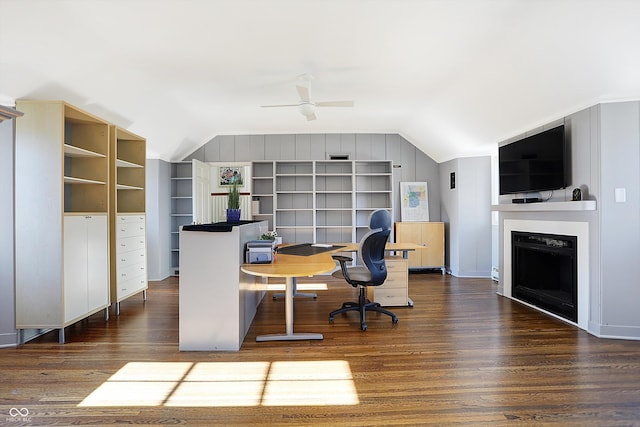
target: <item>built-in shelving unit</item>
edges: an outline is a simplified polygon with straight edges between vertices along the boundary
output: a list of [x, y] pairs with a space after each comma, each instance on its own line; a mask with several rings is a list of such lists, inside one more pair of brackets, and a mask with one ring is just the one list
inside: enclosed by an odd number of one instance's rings
[[111, 156], [110, 171], [110, 237], [111, 301], [116, 307], [116, 314], [120, 314], [120, 301], [141, 292], [146, 301], [147, 280], [145, 207], [146, 201], [145, 191], [146, 179], [146, 139], [118, 126], [110, 126], [110, 152]]
[[15, 267], [16, 289], [16, 328], [20, 330], [23, 342], [25, 329], [47, 330], [58, 329], [60, 342], [64, 342], [64, 328], [103, 309], [108, 317], [109, 295], [109, 187], [110, 131], [108, 122], [61, 101], [35, 101], [19, 100], [16, 107], [25, 115], [16, 119], [15, 182]]
[[354, 196], [353, 185], [354, 181], [352, 161], [318, 161], [315, 165], [315, 206], [316, 242], [351, 242], [353, 238], [353, 230], [354, 220], [353, 216]]
[[355, 241], [359, 241], [368, 231], [368, 220], [369, 216], [374, 210], [381, 209], [392, 209], [393, 192], [392, 161], [355, 161], [355, 198], [356, 232]]
[[269, 230], [273, 230], [274, 224], [275, 179], [274, 178], [275, 163], [272, 161], [257, 161], [252, 163], [252, 200], [258, 202], [259, 212], [252, 212], [252, 215], [255, 220], [263, 220], [268, 221]]
[[254, 214], [254, 219], [269, 220], [270, 229], [275, 229], [285, 242], [356, 242], [368, 231], [367, 222], [370, 213], [379, 208], [392, 210], [392, 165], [390, 161], [361, 161], [339, 160], [315, 161], [283, 160], [285, 161], [265, 161], [253, 162], [253, 199], [261, 201], [259, 214]]
[[174, 275], [179, 274], [180, 232], [182, 226], [193, 223], [193, 197], [192, 172], [193, 168], [191, 162], [175, 162], [171, 164], [171, 246], [171, 254], [172, 270]]

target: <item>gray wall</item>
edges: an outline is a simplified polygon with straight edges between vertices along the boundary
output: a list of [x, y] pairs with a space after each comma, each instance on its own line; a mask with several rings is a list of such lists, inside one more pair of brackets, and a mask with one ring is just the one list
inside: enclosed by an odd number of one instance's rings
[[[445, 261], [448, 271], [455, 276], [464, 277], [490, 277], [491, 272], [492, 258], [491, 194], [491, 160], [489, 156], [456, 159], [440, 164], [440, 171], [442, 219], [445, 223], [445, 239], [448, 249]], [[455, 173], [455, 188], [451, 188], [450, 181], [450, 173]]]
[[170, 206], [170, 182], [171, 164], [162, 160], [152, 159], [146, 159], [146, 215], [148, 267], [148, 279], [153, 281], [164, 279], [172, 273], [171, 269]]
[[14, 283], [14, 216], [13, 212], [14, 204], [14, 170], [13, 165], [15, 120], [0, 121], [0, 149], [2, 153], [0, 157], [0, 186], [2, 190], [0, 194], [0, 316], [0, 347], [12, 346], [17, 343], [17, 335], [15, 327], [15, 307], [14, 302], [15, 298]]
[[[429, 190], [429, 202], [430, 220], [440, 221], [440, 202], [439, 165], [433, 160], [405, 139], [397, 134], [280, 134], [276, 135], [239, 135], [217, 136], [183, 160], [195, 159], [205, 162], [266, 160], [326, 160], [329, 154], [349, 154], [351, 160], [392, 160], [394, 165], [394, 177], [395, 207], [399, 207], [399, 182], [404, 181], [427, 181]], [[399, 221], [399, 209], [395, 208], [395, 220]]]
[[[600, 105], [600, 189], [599, 206], [601, 230], [601, 260], [602, 264], [601, 277], [602, 284], [601, 319], [602, 325], [601, 330], [608, 334], [618, 335], [624, 333], [626, 329], [636, 328], [636, 333], [640, 336], [640, 145], [640, 101]], [[626, 189], [626, 202], [620, 202], [615, 199], [615, 188]]]
[[[552, 201], [570, 200], [572, 188], [581, 187], [587, 190], [586, 198], [597, 201], [596, 211], [558, 212], [500, 212], [500, 263], [503, 259], [502, 234], [502, 220], [507, 219], [517, 219], [559, 221], [580, 221], [589, 223], [590, 259], [589, 284], [590, 312], [589, 331], [599, 336], [631, 338], [640, 338], [640, 317], [638, 307], [640, 299], [640, 287], [637, 282], [640, 274], [640, 181], [640, 101], [596, 105], [568, 116], [564, 119], [570, 141], [571, 153], [571, 185], [568, 189], [554, 192]], [[615, 202], [615, 188], [624, 188], [626, 192], [626, 202]], [[563, 121], [559, 120], [521, 136], [557, 125]], [[509, 203], [510, 196], [501, 196], [501, 203]], [[501, 264], [500, 269], [501, 281], [503, 268]], [[519, 137], [503, 142], [511, 142]]]

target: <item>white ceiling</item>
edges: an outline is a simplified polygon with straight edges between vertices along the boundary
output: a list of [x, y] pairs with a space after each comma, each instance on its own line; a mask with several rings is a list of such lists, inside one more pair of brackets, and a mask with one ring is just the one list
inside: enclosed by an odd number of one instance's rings
[[[15, 99], [62, 99], [147, 138], [149, 157], [177, 161], [219, 134], [324, 133], [399, 133], [439, 163], [456, 157], [494, 153], [497, 142], [596, 103], [614, 100], [640, 99], [640, 1], [634, 0], [201, 0], [0, 0], [0, 104], [12, 104]], [[355, 100], [355, 108], [318, 108], [316, 121], [308, 122], [295, 108], [265, 109], [260, 104], [297, 103], [296, 77], [303, 72], [314, 75], [312, 98], [316, 100]]]

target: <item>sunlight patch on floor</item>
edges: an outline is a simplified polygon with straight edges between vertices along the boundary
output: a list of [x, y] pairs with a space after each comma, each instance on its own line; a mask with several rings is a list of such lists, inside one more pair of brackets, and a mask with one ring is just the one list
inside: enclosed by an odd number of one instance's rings
[[348, 362], [344, 361], [279, 361], [272, 362], [129, 362], [82, 401], [78, 406], [85, 407], [143, 406], [197, 407], [266, 406], [296, 406], [357, 405], [359, 401]]

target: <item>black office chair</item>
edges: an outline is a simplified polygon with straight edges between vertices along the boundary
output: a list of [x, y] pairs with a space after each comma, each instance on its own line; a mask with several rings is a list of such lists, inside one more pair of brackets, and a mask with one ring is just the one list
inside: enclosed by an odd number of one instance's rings
[[358, 302], [346, 302], [342, 304], [342, 308], [332, 311], [329, 315], [329, 322], [333, 321], [336, 314], [344, 313], [350, 311], [358, 311], [360, 315], [360, 324], [363, 331], [367, 331], [367, 326], [365, 312], [372, 311], [391, 316], [394, 325], [398, 322], [397, 315], [381, 307], [379, 303], [368, 301], [366, 297], [366, 288], [370, 286], [378, 286], [384, 283], [387, 276], [387, 271], [384, 257], [385, 251], [385, 246], [391, 231], [391, 217], [389, 212], [385, 210], [376, 210], [369, 217], [369, 225], [370, 231], [361, 239], [358, 249], [358, 258], [363, 265], [349, 267], [345, 264], [353, 260], [349, 257], [341, 256], [333, 256], [340, 264], [341, 269], [333, 273], [334, 277], [343, 278], [354, 287], [359, 288]]

